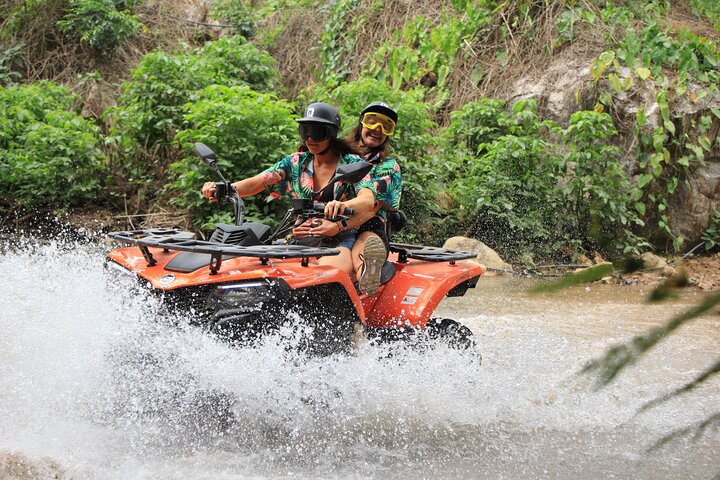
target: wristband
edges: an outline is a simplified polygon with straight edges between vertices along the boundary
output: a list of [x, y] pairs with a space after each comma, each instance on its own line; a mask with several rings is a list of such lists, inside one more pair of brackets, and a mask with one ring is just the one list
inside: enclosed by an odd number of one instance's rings
[[347, 222], [345, 219], [341, 219], [343, 220], [340, 220], [339, 225], [340, 232], [341, 232], [345, 231], [348, 227]]

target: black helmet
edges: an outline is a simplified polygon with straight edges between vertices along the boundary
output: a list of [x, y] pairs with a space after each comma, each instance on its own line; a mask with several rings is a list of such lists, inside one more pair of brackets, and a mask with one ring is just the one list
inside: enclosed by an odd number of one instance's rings
[[341, 118], [337, 109], [327, 103], [317, 102], [309, 105], [306, 110], [304, 117], [296, 120], [299, 123], [317, 123], [330, 125], [336, 127], [336, 133], [341, 129]]
[[362, 120], [363, 115], [368, 112], [373, 112], [382, 114], [390, 118], [397, 124], [398, 119], [398, 115], [396, 111], [391, 108], [387, 103], [383, 102], [372, 102], [361, 112], [360, 117]]

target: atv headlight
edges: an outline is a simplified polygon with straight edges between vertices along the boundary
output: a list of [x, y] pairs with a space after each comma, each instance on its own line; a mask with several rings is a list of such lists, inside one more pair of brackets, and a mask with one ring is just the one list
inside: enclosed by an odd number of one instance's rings
[[267, 282], [261, 281], [248, 281], [246, 282], [239, 282], [221, 285], [217, 286], [213, 294], [216, 299], [222, 302], [236, 304], [241, 303], [245, 304], [256, 303], [260, 303], [268, 297], [270, 292], [270, 286]]
[[120, 274], [131, 276], [135, 276], [136, 274], [130, 270], [114, 261], [110, 260], [106, 260], [105, 264], [105, 268], [112, 271], [122, 273]]

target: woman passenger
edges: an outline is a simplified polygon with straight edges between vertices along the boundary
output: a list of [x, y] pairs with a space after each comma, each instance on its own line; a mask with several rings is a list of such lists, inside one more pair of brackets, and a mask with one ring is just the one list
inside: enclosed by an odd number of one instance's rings
[[394, 134], [398, 119], [398, 113], [385, 102], [373, 102], [366, 106], [360, 114], [359, 123], [347, 138], [365, 161], [372, 163], [374, 168], [369, 173], [375, 187], [377, 200], [372, 210], [358, 214], [348, 220], [346, 228], [358, 228], [358, 235], [352, 250], [352, 258], [361, 293], [372, 295], [378, 290], [380, 283], [381, 269], [388, 256], [389, 244], [386, 226], [389, 212], [394, 212], [399, 209], [402, 190], [402, 181], [400, 168], [396, 160], [389, 157], [390, 137]]

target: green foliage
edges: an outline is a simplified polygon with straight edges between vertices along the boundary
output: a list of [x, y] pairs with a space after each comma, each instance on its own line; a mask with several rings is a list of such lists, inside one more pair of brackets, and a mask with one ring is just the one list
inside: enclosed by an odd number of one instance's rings
[[438, 89], [443, 89], [450, 74], [457, 54], [462, 44], [478, 36], [483, 28], [490, 23], [495, 12], [495, 2], [453, 2], [457, 12], [450, 13], [444, 12], [439, 24], [432, 27], [424, 16], [419, 15], [405, 24], [404, 28], [395, 32], [391, 41], [378, 47], [363, 69], [366, 75], [391, 84], [395, 89], [417, 85], [424, 76], [432, 76]]
[[506, 104], [504, 100], [483, 98], [478, 101], [469, 103], [459, 110], [450, 113], [452, 122], [443, 134], [446, 140], [455, 145], [460, 149], [468, 151], [477, 156], [481, 156], [485, 151], [487, 144], [501, 135], [508, 133], [513, 123], [505, 111]]
[[251, 9], [246, 0], [216, 0], [211, 7], [212, 16], [217, 19], [222, 23], [234, 25], [236, 34], [249, 38], [255, 34], [256, 26], [256, 12]]
[[707, 252], [719, 249], [720, 247], [720, 210], [716, 210], [711, 218], [710, 224], [709, 225], [702, 235], [702, 239], [705, 243], [704, 247]]
[[714, 0], [690, 0], [690, 3], [695, 11], [712, 22], [716, 31], [720, 32], [720, 3]]
[[461, 221], [468, 223], [471, 234], [492, 245], [506, 255], [514, 257], [529, 251], [537, 251], [549, 256], [554, 246], [550, 244], [556, 219], [553, 194], [560, 165], [547, 141], [542, 138], [542, 130], [553, 125], [538, 120], [535, 101], [521, 101], [514, 106], [512, 112], [505, 111], [503, 102], [491, 100], [469, 103], [452, 116], [452, 124], [443, 136], [446, 154], [455, 165], [448, 170], [453, 171], [448, 188], [460, 205]]
[[701, 113], [700, 118], [689, 117], [681, 122], [672, 113], [671, 104], [685, 96], [688, 103], [696, 103], [706, 95], [720, 93], [720, 70], [720, 52], [716, 43], [709, 39], [698, 36], [686, 30], [668, 31], [659, 26], [659, 15], [669, 7], [663, 2], [653, 2], [644, 9], [633, 8], [628, 14], [629, 18], [641, 19], [645, 23], [638, 29], [628, 28], [614, 50], [605, 51], [591, 62], [590, 73], [597, 82], [606, 77], [612, 90], [601, 94], [600, 103], [613, 109], [613, 95], [628, 95], [637, 83], [654, 94], [659, 114], [659, 125], [653, 129], [647, 128], [648, 118], [644, 108], [638, 111], [634, 127], [638, 148], [633, 152], [642, 171], [637, 180], [637, 189], [634, 193], [638, 213], [653, 219], [659, 229], [672, 240], [675, 250], [680, 250], [684, 240], [670, 229], [666, 209], [678, 186], [696, 165], [704, 161], [705, 154], [711, 151], [714, 140], [710, 134], [710, 112]]
[[[194, 102], [184, 105], [184, 123], [190, 127], [177, 133], [176, 140], [183, 151], [189, 153], [194, 151], [193, 146], [195, 142], [203, 142], [218, 154], [218, 164], [226, 177], [233, 181], [253, 176], [293, 151], [297, 136], [297, 128], [292, 111], [292, 106], [270, 94], [262, 94], [242, 86], [229, 87], [216, 85], [205, 88]], [[210, 215], [218, 212], [217, 205], [208, 203], [200, 193], [201, 185], [207, 181], [215, 181], [214, 175], [197, 156], [190, 156], [172, 165], [169, 189], [176, 195], [174, 203], [180, 207], [193, 209], [203, 221], [210, 219], [209, 225], [219, 218]], [[248, 218], [262, 220], [271, 213], [273, 205], [268, 206], [265, 198], [258, 198], [255, 203], [248, 205]], [[230, 221], [227, 213], [223, 221]]]
[[171, 149], [176, 131], [186, 128], [184, 106], [199, 99], [204, 88], [211, 85], [245, 86], [262, 91], [272, 90], [276, 76], [272, 58], [241, 37], [235, 36], [208, 43], [200, 49], [172, 54], [157, 52], [146, 55], [132, 74], [130, 80], [124, 84], [119, 106], [106, 112], [105, 117], [112, 126], [113, 135], [120, 146], [119, 154], [123, 159], [123, 167], [131, 183], [141, 184], [158, 175], [162, 175], [163, 169], [152, 165], [147, 159], [146, 151], [154, 154], [158, 152], [167, 158], [167, 151]]
[[142, 24], [131, 13], [128, 8], [132, 6], [123, 0], [70, 0], [66, 15], [58, 24], [61, 31], [70, 32], [79, 37], [80, 41], [88, 45], [95, 50], [108, 52], [112, 51], [121, 45], [128, 39], [136, 35]]
[[555, 25], [557, 37], [553, 44], [554, 48], [560, 46], [566, 43], [572, 42], [580, 33], [579, 23], [586, 22], [590, 25], [594, 24], [596, 20], [596, 14], [591, 10], [587, 9], [582, 6], [577, 6], [565, 8], [555, 20]]
[[25, 207], [48, 206], [72, 206], [95, 199], [105, 166], [97, 127], [72, 111], [72, 105], [75, 99], [66, 88], [47, 82], [39, 82], [33, 85], [4, 88], [0, 87], [0, 194], [6, 204], [14, 204]]
[[321, 57], [322, 65], [321, 76], [327, 86], [336, 87], [348, 77], [351, 72], [350, 66], [353, 60], [351, 55], [355, 47], [355, 33], [357, 29], [357, 24], [352, 28], [348, 28], [348, 20], [354, 17], [350, 14], [358, 5], [358, 0], [338, 0], [331, 2], [329, 15], [324, 27], [321, 39]]
[[20, 55], [25, 45], [23, 44], [19, 44], [6, 49], [4, 51], [0, 51], [0, 86], [9, 85], [21, 78], [21, 74], [16, 71], [15, 68], [22, 61]]
[[595, 112], [581, 111], [572, 116], [567, 129], [561, 129], [552, 122], [539, 120], [534, 101], [519, 101], [509, 113], [501, 100], [485, 99], [467, 104], [451, 116], [452, 122], [442, 137], [453, 163], [448, 176], [449, 190], [460, 205], [459, 220], [469, 228], [469, 232], [495, 247], [504, 254], [515, 257], [528, 252], [546, 256], [556, 255], [559, 248], [573, 246], [576, 254], [583, 249], [600, 249], [616, 255], [621, 252], [636, 252], [638, 247], [646, 244], [633, 233], [633, 225], [643, 225], [633, 200], [637, 195], [627, 175], [619, 165], [620, 149], [609, 144], [609, 139], [617, 133], [609, 116]]
[[649, 246], [632, 233], [632, 227], [645, 225], [637, 213], [644, 213], [644, 204], [633, 202], [643, 194], [636, 190], [619, 163], [621, 152], [619, 148], [609, 144], [608, 140], [618, 132], [607, 114], [590, 111], [578, 111], [571, 116], [568, 128], [563, 131], [563, 137], [568, 149], [561, 163], [560, 174], [565, 181], [561, 187], [563, 212], [573, 218], [568, 228], [573, 232], [565, 237], [569, 240], [588, 236], [596, 241], [598, 247], [606, 249], [616, 248], [624, 253], [639, 254], [638, 246]]

